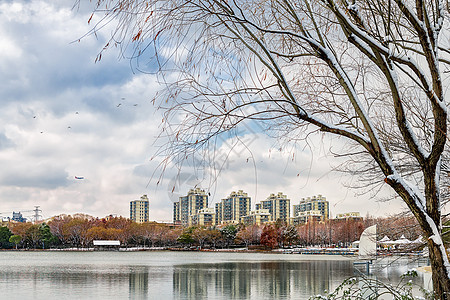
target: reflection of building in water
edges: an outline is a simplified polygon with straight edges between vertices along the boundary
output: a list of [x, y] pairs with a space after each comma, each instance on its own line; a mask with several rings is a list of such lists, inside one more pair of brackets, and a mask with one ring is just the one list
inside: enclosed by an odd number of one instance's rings
[[308, 294], [312, 288], [316, 294], [328, 288], [328, 270], [326, 266], [319, 268], [313, 263], [316, 267], [311, 269], [308, 267], [311, 262], [304, 263], [282, 262], [257, 262], [253, 263], [232, 263], [212, 264], [190, 265], [182, 266], [174, 270], [173, 279], [173, 293], [183, 299], [206, 299], [209, 294], [226, 296], [231, 299], [249, 299], [250, 295], [254, 298], [269, 298], [277, 299], [295, 295]]
[[287, 262], [265, 262], [258, 264], [258, 271], [253, 271], [251, 286], [251, 295], [255, 298], [270, 298], [277, 299], [281, 298], [296, 299], [307, 299], [311, 295], [317, 295], [336, 287], [331, 285], [332, 282], [336, 282], [341, 283], [343, 274], [348, 270], [348, 276], [352, 275], [352, 269], [348, 262], [341, 265], [339, 261], [310, 261], [294, 262], [291, 261]]
[[293, 284], [296, 285], [296, 289], [298, 289], [311, 295], [315, 295], [322, 294], [326, 291], [330, 291], [330, 280], [332, 276], [332, 270], [335, 268], [330, 265], [336, 262], [328, 261], [307, 261], [299, 264], [299, 270], [293, 274]]
[[173, 272], [173, 295], [177, 298], [179, 297], [183, 299], [207, 299], [208, 293], [208, 286], [213, 282], [212, 278], [211, 278], [213, 274], [206, 269], [203, 269], [200, 264], [199, 266], [194, 265], [190, 266], [180, 266], [179, 268], [175, 268]]
[[305, 299], [312, 295], [322, 294], [335, 288], [342, 282], [342, 278], [350, 277], [353, 273], [351, 264], [347, 261], [315, 261], [309, 260], [300, 262], [286, 261], [248, 262], [232, 262], [212, 264], [195, 264], [178, 266], [174, 269], [173, 278], [173, 295], [175, 299], [207, 299], [211, 297], [231, 299]]
[[246, 299], [250, 298], [250, 288], [252, 279], [252, 264], [244, 263], [223, 263], [221, 264], [206, 264], [181, 266], [175, 269], [173, 275], [173, 293], [177, 298], [188, 299], [207, 299], [209, 294], [213, 296], [221, 295], [230, 299]]
[[250, 268], [247, 263], [227, 263], [218, 265], [215, 267], [221, 270], [215, 273], [215, 285], [216, 293], [223, 295], [229, 295], [229, 299], [246, 299], [250, 298], [251, 286], [251, 274], [249, 277], [249, 270]]
[[142, 273], [138, 273], [130, 272], [129, 275], [129, 299], [148, 299], [148, 286], [149, 274], [148, 272]]
[[255, 266], [257, 269], [253, 271], [252, 290], [252, 295], [257, 294], [259, 298], [266, 298], [277, 299], [284, 298], [291, 294], [291, 285], [292, 275], [296, 272], [291, 272], [295, 263], [289, 262], [263, 262]]
[[245, 263], [224, 263], [222, 264], [211, 264], [189, 265], [174, 269], [173, 280], [173, 293], [177, 298], [188, 299], [208, 299], [208, 295], [221, 295], [231, 299], [246, 299], [250, 298], [250, 286], [252, 278], [252, 274], [249, 270]]

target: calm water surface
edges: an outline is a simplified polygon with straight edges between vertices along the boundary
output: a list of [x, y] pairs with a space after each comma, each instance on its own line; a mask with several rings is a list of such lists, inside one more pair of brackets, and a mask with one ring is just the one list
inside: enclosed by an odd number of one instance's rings
[[[198, 299], [308, 299], [310, 295], [323, 294], [325, 290], [332, 290], [345, 279], [355, 275], [352, 261], [344, 257], [314, 255], [241, 253], [205, 252], [62, 252], [45, 251], [41, 252], [1, 251], [0, 257], [0, 299]], [[405, 261], [387, 268], [382, 268], [376, 271], [378, 278], [393, 282], [398, 281], [400, 275], [411, 267]], [[416, 278], [417, 284], [421, 283], [422, 278]]]

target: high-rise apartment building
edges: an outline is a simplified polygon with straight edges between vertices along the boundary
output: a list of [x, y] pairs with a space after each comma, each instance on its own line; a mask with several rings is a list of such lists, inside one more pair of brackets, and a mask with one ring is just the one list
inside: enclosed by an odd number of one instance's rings
[[237, 224], [241, 222], [241, 217], [249, 215], [251, 206], [251, 199], [248, 194], [240, 190], [237, 192], [232, 192], [227, 198], [223, 199], [215, 205], [216, 217], [216, 224]]
[[348, 213], [344, 213], [336, 214], [335, 219], [336, 220], [363, 220], [359, 212], [346, 212]]
[[183, 226], [189, 226], [189, 216], [197, 214], [201, 209], [208, 207], [208, 196], [205, 191], [199, 188], [194, 189], [190, 189], [187, 195], [179, 198], [179, 201], [175, 202], [174, 205], [173, 216], [173, 220], [174, 224], [180, 224]]
[[23, 217], [21, 212], [13, 212], [12, 220], [18, 222], [26, 222], [27, 219]]
[[248, 215], [241, 217], [241, 223], [242, 223], [247, 226], [250, 225], [259, 225], [271, 222], [271, 216], [270, 212], [266, 209], [257, 209], [259, 210], [251, 211]]
[[130, 202], [130, 219], [138, 223], [148, 222], [149, 220], [149, 200], [147, 196], [148, 195], [144, 195], [140, 197], [140, 200], [135, 200]]
[[298, 225], [307, 223], [312, 222], [319, 222], [324, 221], [324, 217], [320, 211], [315, 210], [312, 210], [308, 211], [298, 212], [295, 216], [291, 218], [290, 223], [292, 225]]
[[215, 212], [213, 208], [203, 208], [198, 211], [198, 213], [189, 216], [188, 225], [191, 226], [214, 226], [215, 224]]
[[256, 210], [267, 209], [271, 215], [272, 222], [279, 220], [283, 221], [287, 223], [289, 222], [290, 214], [290, 199], [285, 195], [281, 192], [277, 194], [271, 194], [267, 199], [262, 201], [258, 204], [256, 204]]
[[298, 216], [301, 212], [315, 211], [319, 211], [322, 216], [323, 216], [323, 220], [321, 221], [329, 219], [329, 203], [326, 199], [326, 198], [319, 194], [318, 196], [314, 196], [301, 199], [298, 205], [294, 205], [293, 207], [294, 213], [294, 217]]

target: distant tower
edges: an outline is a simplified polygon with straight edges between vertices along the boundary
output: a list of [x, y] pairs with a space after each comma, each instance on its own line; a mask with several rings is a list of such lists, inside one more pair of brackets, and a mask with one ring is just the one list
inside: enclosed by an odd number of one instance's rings
[[39, 209], [40, 206], [35, 206], [34, 213], [34, 221], [35, 223], [39, 221], [40, 217], [42, 217], [42, 215], [40, 213], [42, 210]]
[[141, 196], [140, 200], [135, 200], [130, 202], [130, 219], [138, 223], [148, 222], [149, 220], [149, 200], [147, 196], [148, 195], [145, 195]]

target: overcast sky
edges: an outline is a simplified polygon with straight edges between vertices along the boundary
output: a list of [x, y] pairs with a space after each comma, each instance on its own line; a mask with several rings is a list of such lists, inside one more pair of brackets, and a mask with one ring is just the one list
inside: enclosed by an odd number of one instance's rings
[[95, 37], [91, 36], [74, 43], [89, 30], [90, 7], [86, 3], [78, 10], [72, 10], [73, 0], [48, 1], [0, 1], [0, 164], [0, 214], [10, 216], [12, 211], [22, 211], [25, 216], [31, 216], [35, 205], [39, 205], [45, 218], [60, 214], [85, 213], [100, 217], [113, 214], [129, 217], [129, 202], [146, 193], [150, 200], [150, 219], [171, 221], [174, 198], [186, 193], [190, 187], [197, 184], [211, 193], [210, 206], [234, 190], [243, 189], [252, 197], [252, 206], [272, 193], [283, 192], [291, 199], [291, 204], [297, 204], [301, 198], [321, 194], [329, 200], [332, 214], [357, 210], [363, 214], [382, 215], [399, 211], [401, 207], [400, 202], [380, 203], [372, 200], [370, 194], [356, 197], [354, 191], [344, 186], [350, 179], [332, 172], [333, 159], [327, 152], [331, 143], [319, 136], [313, 152], [308, 149], [296, 152], [293, 160], [290, 152], [281, 152], [273, 148], [274, 142], [264, 134], [248, 132], [243, 138], [248, 141], [249, 150], [241, 148], [229, 149], [230, 142], [223, 143], [219, 153], [229, 153], [229, 161], [222, 165], [221, 155], [218, 161], [222, 170], [216, 181], [198, 180], [203, 174], [188, 169], [182, 170], [178, 182], [174, 181], [177, 171], [169, 168], [157, 186], [158, 176], [152, 176], [162, 158], [151, 159], [156, 152], [155, 138], [158, 134], [162, 116], [150, 101], [160, 87], [154, 75], [133, 74], [128, 61], [118, 59], [118, 52], [110, 51], [103, 55], [101, 62], [94, 63], [97, 54], [105, 44], [107, 29]]

